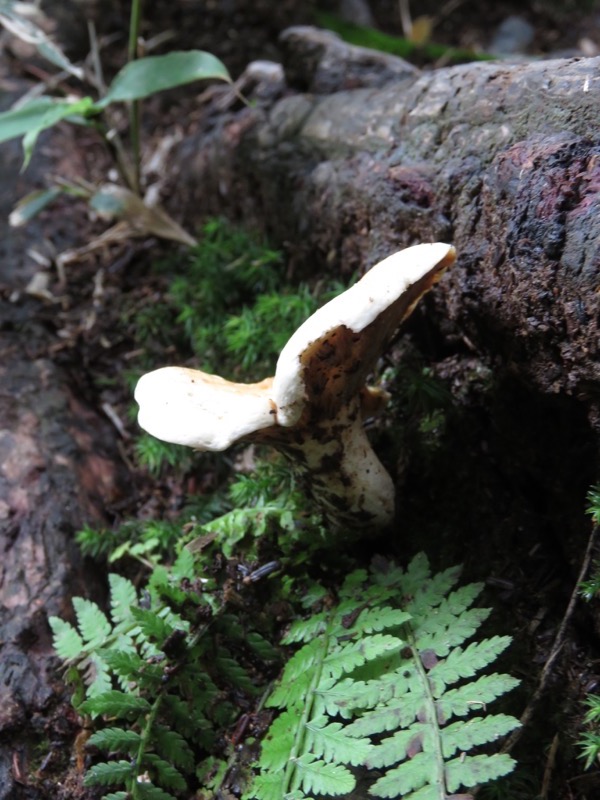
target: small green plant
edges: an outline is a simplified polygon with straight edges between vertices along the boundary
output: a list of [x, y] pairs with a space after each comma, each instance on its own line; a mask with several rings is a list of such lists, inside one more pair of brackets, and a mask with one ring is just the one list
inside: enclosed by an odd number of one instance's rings
[[197, 577], [192, 554], [185, 548], [169, 570], [155, 568], [142, 596], [127, 578], [110, 574], [110, 619], [94, 602], [74, 597], [77, 628], [58, 618], [50, 618], [57, 653], [69, 666], [68, 674], [75, 684], [74, 704], [78, 711], [92, 720], [95, 730], [88, 743], [106, 755], [86, 772], [85, 786], [120, 787], [118, 792], [105, 795], [105, 799], [165, 800], [188, 795], [201, 755], [222, 750], [221, 736], [237, 720], [241, 696], [248, 702], [262, 693], [261, 680], [256, 678], [260, 659], [276, 662], [280, 655], [257, 630], [247, 626], [248, 621], [227, 616], [227, 575], [218, 580]]
[[504, 714], [488, 715], [486, 705], [518, 684], [512, 677], [494, 673], [473, 678], [507, 647], [510, 637], [493, 637], [463, 646], [487, 616], [489, 611], [471, 607], [482, 586], [474, 583], [451, 592], [460, 572], [452, 568], [432, 577], [426, 557], [419, 555], [405, 571], [385, 562], [369, 572], [360, 569], [347, 576], [334, 604], [324, 588], [315, 586], [304, 600], [312, 615], [293, 623], [283, 643], [303, 643], [287, 663], [276, 688], [266, 703], [281, 710], [265, 737], [254, 783], [244, 797], [268, 800], [308, 798], [313, 793], [329, 796], [347, 794], [356, 787], [352, 766], [380, 773], [371, 783], [370, 795], [385, 798], [450, 798], [462, 787], [471, 787], [511, 772], [515, 763], [508, 755], [488, 754], [479, 749], [519, 726], [518, 720]]
[[[578, 742], [580, 757], [584, 760], [586, 770], [600, 761], [600, 695], [591, 694], [583, 701], [587, 709], [583, 718], [583, 724], [588, 728], [580, 736]], [[589, 602], [600, 597], [600, 559], [593, 559], [589, 577], [579, 585], [579, 593], [585, 600]], [[587, 496], [588, 504], [586, 512], [590, 515], [595, 526], [600, 525], [600, 485], [591, 486]]]
[[[179, 333], [179, 342], [187, 344], [196, 358], [200, 369], [217, 373], [233, 380], [258, 380], [262, 373], [271, 373], [280, 351], [291, 334], [316, 308], [341, 291], [343, 286], [335, 281], [314, 286], [304, 283], [290, 289], [281, 253], [271, 248], [260, 238], [232, 225], [223, 219], [211, 219], [203, 226], [200, 246], [192, 248], [187, 255], [185, 266], [171, 279], [167, 293], [169, 306]], [[135, 322], [140, 340], [148, 341], [154, 333], [145, 336], [146, 314], [156, 314], [154, 307], [147, 310], [141, 320]], [[172, 272], [172, 263], [166, 262], [158, 266], [159, 272]]]
[[192, 451], [188, 448], [163, 442], [148, 434], [141, 434], [136, 441], [135, 450], [138, 462], [145, 467], [152, 476], [157, 477], [164, 468], [168, 467], [180, 473], [186, 472], [191, 466], [193, 459]]
[[[600, 559], [594, 559], [591, 568], [589, 576], [585, 581], [582, 581], [579, 587], [579, 593], [585, 600], [590, 601], [595, 598], [600, 597]], [[600, 526], [600, 485], [590, 487], [587, 497], [588, 505], [585, 512], [590, 515], [595, 526]]]
[[[194, 526], [171, 567], [148, 563], [148, 580], [140, 593], [126, 577], [110, 575], [110, 618], [92, 601], [74, 598], [77, 627], [55, 617], [51, 621], [57, 653], [67, 663], [77, 711], [89, 717], [94, 731], [89, 744], [106, 755], [89, 769], [84, 783], [119, 790], [105, 795], [106, 800], [186, 797], [197, 786], [211, 799], [227, 788], [228, 774], [247, 787], [243, 797], [270, 800], [341, 795], [353, 790], [358, 772], [374, 774], [370, 791], [374, 797], [450, 797], [459, 790], [511, 772], [513, 759], [480, 749], [519, 725], [511, 716], [487, 713], [488, 704], [517, 684], [511, 677], [494, 673], [481, 674], [507, 646], [510, 638], [496, 636], [467, 644], [489, 613], [472, 606], [482, 586], [475, 583], [455, 590], [460, 571], [454, 568], [432, 576], [425, 556], [417, 556], [405, 571], [380, 558], [369, 571], [353, 569], [337, 591], [334, 587], [346, 565], [338, 558], [325, 583], [310, 579], [316, 563], [327, 564], [316, 554], [319, 526], [297, 503], [295, 487], [279, 464], [266, 463], [257, 479], [244, 475], [230, 491], [235, 500], [254, 505], [235, 509], [205, 526]], [[250, 718], [263, 746], [255, 764], [237, 743]], [[269, 688], [283, 658], [288, 660], [277, 683]], [[268, 497], [268, 481], [281, 495]], [[283, 640], [279, 630], [288, 623]]]
[[[132, 373], [132, 389], [142, 370], [151, 368], [164, 359], [164, 351], [172, 347], [193, 357], [194, 365], [207, 372], [216, 372], [232, 380], [253, 382], [273, 373], [280, 350], [297, 327], [322, 304], [341, 291], [342, 285], [334, 281], [312, 285], [303, 281], [293, 290], [287, 285], [282, 256], [258, 237], [221, 219], [210, 219], [202, 228], [202, 245], [190, 249], [174, 270], [172, 260], [156, 264], [157, 276], [166, 276], [165, 299], [137, 309], [131, 319], [136, 345], [141, 353], [141, 368]], [[139, 462], [157, 476], [166, 465], [183, 472], [191, 467], [195, 457], [189, 449], [160, 442], [149, 435], [137, 439], [136, 452]]]
[[580, 757], [584, 760], [586, 770], [600, 761], [600, 695], [589, 695], [584, 702], [587, 709], [583, 719], [584, 725], [588, 726], [588, 730], [581, 734], [579, 739]]
[[[67, 96], [52, 96], [44, 94], [22, 99], [7, 111], [0, 113], [0, 142], [23, 137], [24, 167], [28, 165], [40, 133], [62, 121], [89, 127], [96, 131], [114, 158], [124, 185], [108, 184], [98, 187], [90, 186], [83, 180], [75, 184], [61, 179], [45, 190], [37, 191], [23, 199], [11, 215], [11, 225], [23, 225], [62, 193], [86, 198], [94, 211], [108, 219], [116, 217], [131, 223], [131, 232], [154, 234], [191, 245], [196, 241], [160, 208], [146, 206], [141, 198], [140, 101], [159, 92], [199, 80], [214, 79], [232, 82], [227, 70], [220, 60], [209, 53], [198, 50], [171, 52], [164, 55], [137, 57], [141, 18], [141, 0], [132, 0], [129, 35], [128, 62], [106, 88], [100, 64], [99, 54], [92, 40], [95, 69], [94, 73], [72, 64], [65, 54], [29, 19], [20, 14], [18, 4], [10, 0], [0, 0], [0, 24], [27, 41], [36, 43], [38, 52], [52, 63], [64, 70], [81, 85], [93, 88], [95, 98], [80, 89]], [[126, 148], [111, 119], [111, 106], [124, 103], [128, 105], [130, 152]]]

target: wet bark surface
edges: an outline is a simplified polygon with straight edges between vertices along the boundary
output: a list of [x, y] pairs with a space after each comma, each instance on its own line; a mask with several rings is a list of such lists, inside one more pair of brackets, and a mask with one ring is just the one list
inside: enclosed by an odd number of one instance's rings
[[[68, 773], [74, 736], [80, 727], [63, 682], [63, 667], [53, 652], [48, 616], [73, 617], [70, 600], [73, 595], [102, 596], [102, 584], [95, 569], [83, 563], [73, 536], [85, 524], [102, 524], [107, 508], [123, 495], [123, 472], [112, 427], [77, 392], [82, 378], [60, 363], [51, 321], [56, 312], [24, 294], [14, 293], [11, 287], [25, 287], [37, 265], [25, 255], [27, 234], [9, 230], [6, 220], [14, 202], [15, 185], [19, 184], [20, 148], [3, 147], [0, 165], [3, 179], [0, 200], [1, 239], [0, 274], [0, 799], [77, 797], [77, 787], [70, 787]], [[61, 783], [47, 776], [63, 772]], [[26, 232], [33, 242], [37, 228]]]
[[[293, 83], [258, 87], [262, 105], [206, 118], [211, 128], [183, 144], [181, 179], [197, 206], [212, 211], [224, 207], [264, 228], [286, 244], [292, 259], [322, 269], [338, 261], [347, 274], [360, 270], [397, 248], [421, 241], [452, 241], [460, 256], [437, 294], [437, 312], [447, 335], [467, 337], [474, 347], [495, 355], [543, 393], [564, 393], [581, 399], [597, 425], [600, 383], [599, 332], [600, 217], [599, 212], [598, 59], [560, 60], [514, 65], [479, 63], [394, 79], [390, 68], [381, 87], [342, 88], [323, 94], [295, 91], [294, 86], [315, 86], [314, 35], [307, 29], [287, 38]], [[304, 79], [297, 72], [303, 45], [310, 55]]]

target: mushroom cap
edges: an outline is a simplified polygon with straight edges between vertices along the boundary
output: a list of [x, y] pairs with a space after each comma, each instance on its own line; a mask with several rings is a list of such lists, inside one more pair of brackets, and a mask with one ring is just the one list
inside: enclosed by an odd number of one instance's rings
[[255, 384], [239, 384], [197, 370], [179, 367], [165, 367], [143, 375], [136, 386], [135, 398], [140, 407], [138, 421], [143, 429], [162, 440], [203, 450], [219, 451], [227, 448], [243, 437], [275, 424], [275, 410], [269, 396], [272, 383], [272, 377]]
[[446, 268], [456, 260], [455, 247], [441, 243], [417, 245], [391, 255], [371, 268], [356, 284], [320, 308], [297, 329], [283, 349], [278, 359], [271, 396], [277, 408], [277, 424], [287, 427], [295, 425], [306, 409], [319, 409], [319, 413], [332, 416], [360, 390], [387, 342], [400, 324], [413, 310], [421, 296], [437, 282]]

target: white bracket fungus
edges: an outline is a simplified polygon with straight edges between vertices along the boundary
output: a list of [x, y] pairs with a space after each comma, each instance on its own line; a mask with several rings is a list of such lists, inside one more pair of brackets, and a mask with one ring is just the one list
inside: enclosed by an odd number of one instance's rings
[[309, 477], [310, 490], [335, 526], [382, 528], [394, 518], [394, 486], [390, 476], [377, 458], [365, 434], [363, 420], [385, 402], [385, 393], [368, 388], [364, 383], [401, 322], [408, 317], [424, 293], [428, 291], [455, 260], [455, 248], [444, 243], [420, 244], [396, 253], [374, 266], [353, 286], [320, 308], [297, 329], [280, 353], [274, 377], [254, 384], [239, 384], [196, 370], [179, 367], [166, 367], [141, 376], [134, 395], [140, 407], [139, 425], [157, 438], [202, 450], [221, 451], [241, 440], [269, 444], [291, 457]]

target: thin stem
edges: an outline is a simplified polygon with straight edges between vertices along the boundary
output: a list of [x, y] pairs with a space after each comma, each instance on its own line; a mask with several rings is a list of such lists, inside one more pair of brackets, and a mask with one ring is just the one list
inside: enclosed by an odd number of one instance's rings
[[412, 21], [409, 4], [409, 0], [399, 0], [399, 7], [401, 23], [403, 34], [406, 39], [410, 39], [412, 32]]
[[445, 779], [445, 764], [442, 747], [440, 726], [438, 720], [436, 705], [427, 674], [415, 645], [415, 639], [409, 623], [404, 627], [407, 632], [407, 640], [410, 648], [413, 661], [426, 699], [425, 712], [425, 722], [433, 728], [433, 753], [435, 760], [435, 776], [431, 783], [438, 797], [443, 800], [447, 797]]
[[142, 766], [144, 762], [144, 756], [151, 738], [152, 729], [165, 692], [161, 691], [156, 698], [147, 717], [141, 736], [135, 761], [135, 771], [130, 788], [131, 795], [134, 800], [139, 799], [139, 787], [138, 778], [142, 771]]
[[100, 55], [100, 50], [95, 27], [93, 21], [88, 21], [88, 35], [90, 43], [90, 49], [94, 81], [96, 88], [102, 97], [106, 92], [106, 88]]
[[321, 680], [325, 658], [328, 656], [331, 636], [330, 627], [334, 615], [330, 615], [324, 635], [322, 643], [319, 648], [319, 660], [314, 670], [311, 682], [308, 688], [301, 718], [297, 730], [294, 742], [286, 765], [283, 783], [283, 792], [285, 797], [290, 790], [298, 790], [300, 781], [300, 776], [296, 766], [296, 760], [306, 737], [306, 727], [312, 715], [316, 690]]
[[500, 751], [502, 753], [509, 753], [519, 740], [530, 722], [546, 689], [554, 667], [563, 647], [568, 627], [571, 621], [577, 602], [580, 598], [580, 584], [584, 581], [589, 569], [598, 535], [600, 531], [600, 526], [594, 525], [591, 532], [583, 559], [581, 568], [574, 587], [563, 618], [555, 637], [548, 657], [539, 677], [538, 685], [520, 719], [521, 726], [512, 733], [505, 742]]
[[[141, 152], [140, 137], [141, 115], [141, 104], [140, 100], [134, 100], [129, 107], [130, 132], [133, 166], [133, 179], [130, 188], [139, 196], [141, 192]], [[138, 46], [142, 12], [142, 0], [132, 0], [130, 20], [128, 50], [128, 59], [131, 64], [138, 56]]]
[[128, 61], [131, 62], [137, 59], [138, 53], [138, 41], [141, 22], [142, 6], [142, 0], [132, 0], [130, 19], [128, 49]]

